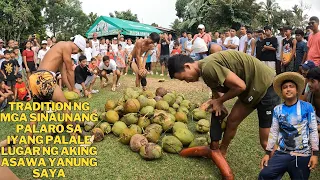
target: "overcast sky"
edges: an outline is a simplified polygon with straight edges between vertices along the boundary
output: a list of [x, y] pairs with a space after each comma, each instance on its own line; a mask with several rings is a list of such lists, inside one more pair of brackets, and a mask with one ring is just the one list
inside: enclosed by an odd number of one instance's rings
[[[133, 13], [138, 15], [139, 21], [143, 23], [150, 24], [154, 22], [160, 26], [164, 27], [169, 28], [170, 24], [174, 21], [176, 17], [175, 4], [176, 0], [80, 0], [82, 3], [82, 7], [85, 13], [88, 14], [91, 12], [97, 13], [99, 15], [109, 16], [109, 12], [114, 12], [115, 10], [120, 11], [124, 11], [130, 8]], [[303, 1], [311, 6], [311, 10], [309, 12], [305, 12], [310, 16], [316, 16], [320, 17], [320, 0], [305, 0]], [[295, 4], [299, 3], [301, 0], [277, 0], [278, 4], [284, 9], [290, 9]], [[258, 0], [259, 2], [264, 0]]]

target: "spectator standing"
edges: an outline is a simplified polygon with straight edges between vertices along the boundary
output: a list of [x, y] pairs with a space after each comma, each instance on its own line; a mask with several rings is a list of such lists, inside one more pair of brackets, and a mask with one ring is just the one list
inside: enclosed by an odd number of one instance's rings
[[84, 51], [84, 53], [88, 62], [90, 63], [91, 59], [92, 59], [92, 51], [93, 53], [91, 46], [90, 48], [90, 44], [88, 40], [86, 43], [85, 53]]
[[160, 44], [161, 44], [160, 51], [160, 60], [161, 68], [161, 72], [160, 76], [164, 76], [164, 72], [167, 66], [168, 60], [170, 56], [170, 50], [169, 48], [170, 42], [168, 38], [168, 36], [165, 32], [161, 37]]
[[41, 43], [41, 48], [38, 53], [38, 57], [37, 66], [39, 67], [40, 64], [42, 60], [48, 51], [47, 46], [47, 41], [45, 40], [44, 39]]
[[90, 46], [92, 49], [92, 57], [93, 57], [97, 56], [100, 52], [100, 43], [98, 39], [97, 40], [98, 34], [96, 33], [97, 32], [93, 33], [93, 38], [90, 42]]
[[320, 35], [318, 27], [319, 25], [319, 18], [314, 16], [309, 19], [309, 26], [312, 26], [312, 33], [309, 35], [308, 40], [308, 52], [307, 59], [309, 60], [313, 60], [317, 67], [318, 66], [320, 65]]
[[293, 72], [294, 70], [294, 64], [295, 59], [294, 59], [296, 51], [296, 46], [297, 42], [296, 39], [292, 38], [291, 33], [292, 29], [289, 27], [285, 27], [284, 30], [286, 37], [282, 42], [282, 46], [281, 57], [282, 61], [281, 72]]
[[264, 31], [262, 30], [258, 30], [257, 33], [258, 33], [258, 37], [256, 41], [256, 58], [260, 60], [262, 60], [261, 58], [262, 50], [264, 47]]
[[[100, 49], [100, 54], [104, 56], [104, 54], [105, 56], [108, 48], [108, 46], [105, 42], [105, 38], [103, 36], [100, 41], [100, 47], [99, 45]], [[88, 58], [87, 60], [89, 60]]]
[[298, 72], [300, 65], [304, 63], [306, 61], [307, 49], [307, 44], [304, 40], [304, 34], [303, 30], [299, 29], [298, 28], [295, 32], [297, 44], [296, 45], [295, 63], [294, 68], [294, 72]]
[[276, 51], [278, 46], [277, 39], [272, 35], [272, 31], [270, 26], [266, 26], [265, 28], [264, 26], [265, 33], [265, 37], [263, 41], [263, 46], [261, 54], [261, 58], [260, 58], [264, 63], [270, 67], [275, 71], [276, 71]]
[[247, 28], [245, 26], [241, 26], [240, 29], [240, 34], [239, 47], [239, 51], [241, 52], [245, 52], [246, 54], [245, 48], [248, 41], [247, 32]]
[[232, 27], [231, 29], [230, 27], [230, 37], [227, 37], [224, 42], [224, 46], [229, 49], [233, 50], [237, 50], [238, 52], [238, 49], [240, 41], [238, 37], [236, 35], [236, 28]]
[[255, 56], [255, 50], [256, 46], [255, 48], [256, 43], [255, 39], [252, 37], [253, 33], [251, 30], [248, 30], [247, 33], [247, 43], [246, 41], [244, 52], [245, 52], [250, 55], [253, 56]]
[[10, 88], [12, 92], [14, 92], [16, 81], [16, 76], [18, 72], [19, 68], [18, 67], [18, 63], [12, 59], [11, 58], [11, 51], [7, 50], [4, 53], [5, 61], [2, 63], [1, 68], [0, 70], [4, 78], [5, 82], [6, 85]]
[[30, 75], [37, 70], [36, 66], [36, 62], [34, 56], [34, 51], [31, 50], [31, 41], [27, 41], [25, 45], [25, 49], [22, 53], [23, 61], [23, 65], [22, 63], [23, 68], [25, 68], [27, 75], [27, 79], [29, 79]]
[[186, 54], [185, 45], [186, 41], [188, 40], [187, 33], [188, 32], [184, 31], [182, 33], [182, 37], [181, 37], [179, 42], [181, 46], [182, 53]]

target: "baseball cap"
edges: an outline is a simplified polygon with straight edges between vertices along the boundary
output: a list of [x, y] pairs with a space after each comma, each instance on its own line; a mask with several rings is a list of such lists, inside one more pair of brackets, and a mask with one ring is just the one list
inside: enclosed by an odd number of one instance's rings
[[47, 42], [48, 41], [44, 40], [40, 43], [43, 44], [47, 44]]
[[121, 35], [119, 36], [122, 38], [125, 36]]
[[86, 41], [84, 37], [80, 35], [76, 35], [74, 38], [74, 41], [73, 41], [78, 47], [78, 48], [84, 52], [86, 47]]
[[115, 37], [112, 39], [117, 40], [117, 37]]
[[313, 79], [320, 80], [320, 68], [318, 67], [311, 69], [310, 70], [307, 74], [306, 78], [309, 79]]
[[205, 26], [203, 24], [199, 24], [198, 27], [198, 29], [205, 29]]
[[301, 65], [304, 70], [309, 70], [316, 67], [314, 62], [312, 60], [308, 60], [306, 61]]

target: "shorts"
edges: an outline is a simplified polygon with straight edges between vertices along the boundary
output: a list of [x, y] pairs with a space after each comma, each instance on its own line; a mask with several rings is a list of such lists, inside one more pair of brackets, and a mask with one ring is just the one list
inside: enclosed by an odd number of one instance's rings
[[10, 87], [15, 85], [16, 84], [16, 80], [7, 80], [6, 79], [5, 84]]
[[[105, 72], [107, 74], [113, 73], [113, 71], [112, 70], [108, 70], [102, 69], [104, 70], [101, 70], [100, 76], [102, 72]], [[117, 69], [116, 68], [116, 70], [117, 70]]]
[[270, 128], [272, 123], [273, 113], [275, 107], [280, 104], [281, 99], [280, 98], [276, 93], [274, 90], [272, 84], [268, 89], [266, 94], [265, 95], [257, 105], [256, 107], [258, 115], [259, 123], [259, 127], [262, 128]]
[[52, 100], [53, 94], [55, 89], [57, 85], [57, 82], [54, 74], [49, 71], [44, 70], [40, 70], [36, 72], [29, 77], [29, 84], [32, 95], [34, 102], [47, 102], [51, 100]]
[[[85, 86], [89, 86], [93, 81], [95, 77], [96, 76], [87, 76], [87, 77], [84, 83], [85, 83]], [[77, 83], [76, 82], [75, 87], [76, 89], [81, 90], [82, 90], [82, 85]]]
[[7, 98], [1, 103], [0, 104], [0, 110], [5, 109], [7, 105], [7, 100], [8, 102]]
[[24, 97], [20, 99], [19, 97], [20, 102], [21, 101], [28, 101], [32, 98], [30, 98], [28, 92]]
[[[30, 71], [30, 72], [34, 72], [38, 70], [36, 69], [34, 61], [27, 61], [27, 65]], [[25, 70], [26, 68], [24, 62], [22, 65]]]
[[282, 74], [284, 72], [294, 72], [294, 65], [295, 67], [294, 58], [293, 60], [289, 62], [290, 63], [285, 66], [283, 65], [281, 66], [281, 70]]
[[276, 61], [260, 61], [262, 62], [266, 65], [268, 66], [274, 70], [276, 70]]
[[170, 58], [170, 55], [161, 55], [160, 58], [160, 64], [163, 65], [167, 66], [169, 58]]

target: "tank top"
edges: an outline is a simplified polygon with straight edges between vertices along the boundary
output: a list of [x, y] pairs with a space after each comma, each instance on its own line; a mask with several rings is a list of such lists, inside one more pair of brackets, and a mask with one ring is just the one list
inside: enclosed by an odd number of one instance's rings
[[100, 47], [99, 45], [101, 55], [104, 56], [106, 54], [108, 46], [107, 44], [100, 44]]
[[252, 37], [247, 43], [247, 47], [246, 52], [248, 55], [251, 55], [252, 49], [251, 43], [253, 39]]
[[95, 40], [97, 41], [92, 40], [92, 57], [93, 57], [97, 56], [100, 52], [100, 49], [99, 44], [100, 46], [99, 40]]

